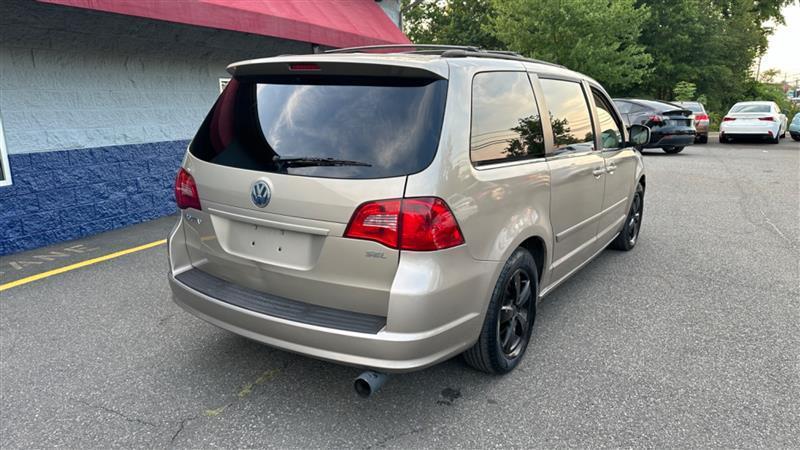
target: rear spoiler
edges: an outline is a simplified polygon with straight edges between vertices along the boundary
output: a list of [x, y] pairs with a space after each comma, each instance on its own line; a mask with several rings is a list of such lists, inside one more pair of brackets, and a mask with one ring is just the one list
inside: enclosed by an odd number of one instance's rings
[[674, 110], [670, 110], [662, 111], [661, 114], [666, 116], [675, 115], [682, 115], [688, 117], [694, 114], [691, 110], [685, 109], [676, 109]]
[[239, 62], [229, 65], [227, 69], [230, 74], [236, 77], [241, 77], [279, 75], [296, 75], [345, 76], [351, 75], [381, 77], [404, 78], [446, 79], [448, 74], [448, 68], [446, 64], [423, 64], [418, 61], [394, 60], [355, 56], [342, 61], [342, 57], [338, 55], [336, 61], [329, 57], [323, 59], [309, 55], [309, 59], [301, 59], [297, 57], [285, 58], [272, 58]]

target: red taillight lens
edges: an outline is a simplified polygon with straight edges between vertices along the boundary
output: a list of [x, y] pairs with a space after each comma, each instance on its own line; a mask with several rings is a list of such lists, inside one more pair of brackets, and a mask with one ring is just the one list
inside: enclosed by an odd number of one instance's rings
[[660, 123], [664, 121], [664, 117], [657, 115], [652, 115], [648, 117], [648, 121], [652, 123]]
[[770, 121], [772, 122], [777, 121], [775, 117], [760, 117], [759, 120], [762, 121]]
[[389, 247], [403, 250], [424, 251], [440, 250], [463, 244], [464, 239], [454, 215], [443, 200], [433, 197], [399, 199], [369, 202], [360, 206], [354, 214], [343, 236], [350, 238], [372, 240]]
[[709, 118], [707, 114], [699, 114], [695, 116], [695, 120], [698, 121], [708, 120]]
[[199, 197], [194, 179], [184, 168], [181, 168], [178, 173], [175, 183], [175, 196], [177, 206], [181, 209], [192, 208], [200, 210], [202, 209], [200, 203]]
[[357, 209], [350, 221], [345, 232], [344, 236], [350, 238], [372, 240], [392, 248], [398, 248], [398, 236], [399, 218], [401, 207], [401, 200], [400, 199], [390, 200], [370, 202], [363, 204]]
[[736, 119], [732, 117], [725, 117], [721, 120], [724, 122], [731, 121], [735, 121]]

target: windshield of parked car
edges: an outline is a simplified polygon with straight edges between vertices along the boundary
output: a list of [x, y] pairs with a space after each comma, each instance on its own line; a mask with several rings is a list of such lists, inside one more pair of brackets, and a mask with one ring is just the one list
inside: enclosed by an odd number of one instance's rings
[[767, 104], [737, 104], [739, 105], [734, 105], [730, 112], [733, 113], [767, 113], [771, 112], [771, 107]]

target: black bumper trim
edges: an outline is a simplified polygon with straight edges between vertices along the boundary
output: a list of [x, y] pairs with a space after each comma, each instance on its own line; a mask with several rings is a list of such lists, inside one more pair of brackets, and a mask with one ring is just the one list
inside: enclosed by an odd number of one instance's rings
[[190, 288], [222, 302], [262, 314], [306, 324], [354, 332], [377, 334], [386, 324], [386, 318], [379, 316], [342, 310], [323, 306], [314, 305], [267, 294], [226, 281], [196, 269], [192, 269], [174, 276], [176, 280]]

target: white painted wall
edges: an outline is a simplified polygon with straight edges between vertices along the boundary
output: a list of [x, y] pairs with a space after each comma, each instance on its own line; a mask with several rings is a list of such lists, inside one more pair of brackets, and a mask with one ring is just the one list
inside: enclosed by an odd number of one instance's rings
[[218, 78], [226, 76], [225, 67], [232, 61], [288, 53], [310, 53], [310, 44], [273, 38], [38, 3], [32, 0], [0, 0], [0, 107], [8, 152], [13, 154], [185, 139], [191, 138], [219, 92]]

